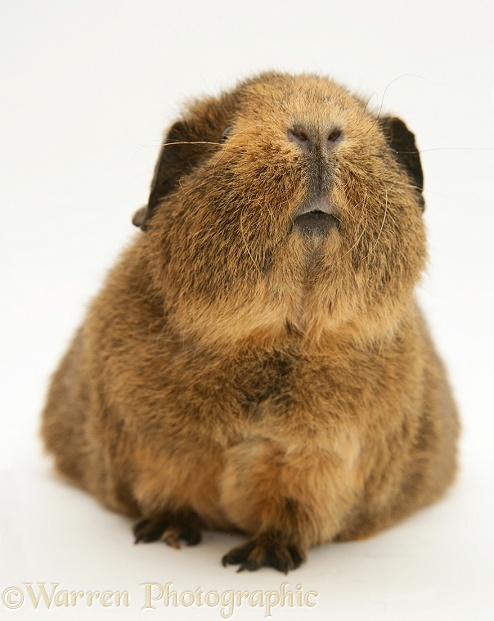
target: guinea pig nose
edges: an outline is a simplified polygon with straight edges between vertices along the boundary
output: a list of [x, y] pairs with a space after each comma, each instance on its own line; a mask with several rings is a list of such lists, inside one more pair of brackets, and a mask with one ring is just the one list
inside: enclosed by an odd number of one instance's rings
[[287, 131], [288, 139], [302, 149], [308, 151], [315, 150], [320, 144], [321, 151], [329, 151], [343, 139], [343, 133], [341, 129], [337, 127], [326, 129], [320, 132], [305, 125], [296, 125]]

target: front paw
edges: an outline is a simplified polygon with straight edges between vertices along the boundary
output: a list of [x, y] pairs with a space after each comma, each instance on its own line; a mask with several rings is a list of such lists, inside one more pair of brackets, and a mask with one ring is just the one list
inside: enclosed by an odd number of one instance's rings
[[289, 544], [285, 541], [282, 535], [275, 533], [265, 533], [257, 536], [244, 545], [235, 548], [225, 555], [222, 560], [223, 566], [234, 565], [240, 565], [238, 572], [246, 570], [253, 571], [265, 566], [270, 566], [286, 574], [290, 570], [298, 568], [305, 559], [305, 555], [300, 546]]
[[192, 512], [176, 512], [166, 511], [162, 513], [142, 520], [133, 527], [133, 531], [135, 538], [135, 543], [143, 542], [147, 543], [159, 540], [162, 540], [170, 546], [176, 549], [180, 548], [179, 540], [184, 540], [187, 545], [197, 545], [201, 540], [200, 519]]

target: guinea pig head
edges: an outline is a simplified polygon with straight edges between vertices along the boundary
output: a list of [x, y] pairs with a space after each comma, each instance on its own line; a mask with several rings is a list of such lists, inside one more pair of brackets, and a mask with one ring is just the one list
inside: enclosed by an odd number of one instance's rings
[[163, 294], [168, 315], [182, 331], [192, 331], [207, 340], [225, 343], [248, 338], [277, 338], [288, 330], [316, 339], [341, 330], [373, 338], [393, 331], [409, 303], [426, 258], [423, 220], [422, 171], [413, 135], [399, 119], [379, 116], [367, 110], [366, 105], [332, 80], [317, 77], [267, 73], [242, 83], [230, 93], [193, 102], [167, 133], [155, 170], [148, 206], [139, 212], [135, 222], [146, 230], [145, 242], [155, 287]]

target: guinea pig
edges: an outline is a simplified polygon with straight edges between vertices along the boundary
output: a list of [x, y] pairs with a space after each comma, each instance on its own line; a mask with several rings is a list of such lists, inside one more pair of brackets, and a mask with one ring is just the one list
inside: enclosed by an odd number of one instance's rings
[[284, 572], [299, 567], [313, 545], [369, 537], [439, 498], [453, 480], [457, 466], [458, 415], [447, 377], [416, 301], [414, 290], [426, 263], [422, 167], [415, 139], [401, 119], [371, 112], [365, 102], [332, 80], [317, 76], [266, 72], [242, 82], [230, 92], [192, 101], [166, 134], [154, 173], [148, 204], [133, 216], [139, 230], [92, 303], [52, 381], [42, 419], [42, 436], [47, 450], [53, 453], [58, 470], [114, 510], [135, 518], [135, 542], [162, 540], [174, 547], [199, 543], [203, 528], [245, 533], [247, 542], [224, 555], [223, 565], [239, 565], [239, 571], [269, 566]]

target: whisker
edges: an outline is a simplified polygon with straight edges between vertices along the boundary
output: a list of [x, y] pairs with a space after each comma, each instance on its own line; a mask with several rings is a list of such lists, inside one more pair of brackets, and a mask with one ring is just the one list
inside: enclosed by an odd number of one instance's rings
[[365, 260], [369, 257], [370, 257], [372, 253], [374, 253], [376, 249], [381, 235], [383, 230], [388, 211], [388, 198], [387, 189], [384, 191], [386, 192], [385, 205], [385, 209], [382, 222], [381, 225], [378, 236], [376, 241], [372, 247], [369, 251], [364, 259]]
[[388, 210], [388, 197], [387, 188], [385, 191], [386, 196], [385, 199], [385, 210], [382, 223], [381, 226], [376, 242], [373, 248], [373, 252], [377, 246], [378, 243], [383, 230], [384, 224], [387, 216]]
[[398, 153], [403, 154], [420, 154], [428, 152], [437, 151], [494, 151], [494, 147], [441, 147], [439, 148], [420, 149], [413, 151], [398, 151]]
[[[343, 254], [343, 256], [345, 256], [349, 254], [357, 247], [359, 243], [366, 231], [366, 227], [364, 223], [364, 225], [362, 231], [362, 232], [356, 241], [348, 251]], [[365, 214], [365, 210], [367, 198], [367, 193], [364, 198], [363, 207], [362, 206], [361, 216], [358, 223], [359, 227], [363, 222], [365, 223], [366, 219]]]
[[379, 119], [381, 114], [384, 103], [384, 100], [388, 90], [394, 83], [406, 77], [415, 77], [423, 80], [433, 85], [440, 86], [446, 86], [445, 84], [432, 81], [418, 74], [412, 73], [407, 73], [398, 76], [388, 83], [386, 87], [382, 96], [381, 103], [377, 117]]
[[253, 256], [248, 246], [245, 236], [243, 224], [244, 217], [245, 213], [241, 212], [240, 217], [240, 230], [244, 247], [258, 273], [262, 276], [262, 272], [256, 261]]
[[168, 142], [162, 143], [161, 147], [168, 147], [176, 145], [207, 145], [222, 146], [222, 143], [218, 142], [206, 141], [174, 141], [172, 142]]

